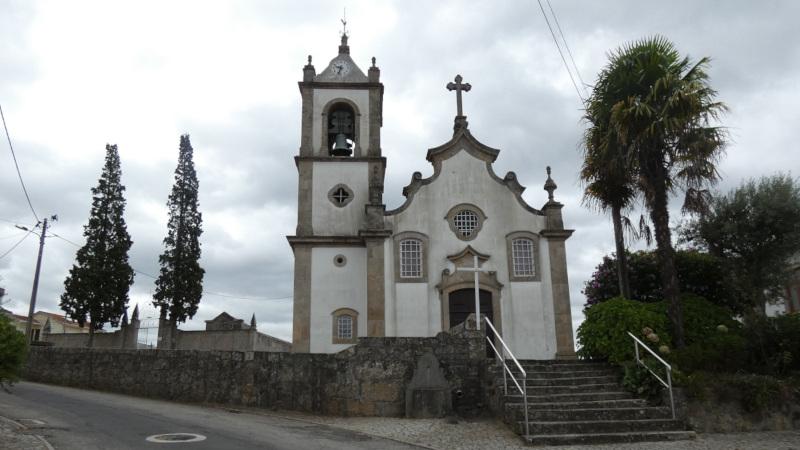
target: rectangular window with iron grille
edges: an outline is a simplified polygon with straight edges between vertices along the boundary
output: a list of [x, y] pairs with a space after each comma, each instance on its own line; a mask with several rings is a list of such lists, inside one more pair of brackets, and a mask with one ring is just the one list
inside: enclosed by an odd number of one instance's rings
[[535, 276], [534, 258], [533, 260], [534, 249], [532, 240], [523, 238], [512, 240], [512, 249], [513, 271], [514, 276], [522, 277], [523, 276]]
[[337, 323], [337, 334], [338, 338], [343, 339], [352, 339], [353, 335], [353, 320], [351, 316], [346, 315], [338, 316]]
[[400, 242], [400, 278], [418, 278], [422, 277], [422, 242], [418, 239], [405, 239]]

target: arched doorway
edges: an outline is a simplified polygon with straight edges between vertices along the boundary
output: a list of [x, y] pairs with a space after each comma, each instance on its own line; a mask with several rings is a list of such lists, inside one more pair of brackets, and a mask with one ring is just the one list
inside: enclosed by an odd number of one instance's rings
[[[448, 304], [449, 320], [451, 328], [464, 322], [470, 314], [475, 314], [475, 292], [474, 288], [465, 288], [451, 291], [448, 296]], [[479, 306], [480, 314], [487, 317], [494, 324], [494, 314], [493, 297], [491, 292], [486, 290], [481, 289], [479, 292]], [[487, 357], [494, 357], [493, 352], [487, 342], [486, 347], [486, 353]], [[487, 337], [494, 341], [494, 336], [490, 329], [486, 328]], [[482, 328], [487, 327], [483, 323]]]

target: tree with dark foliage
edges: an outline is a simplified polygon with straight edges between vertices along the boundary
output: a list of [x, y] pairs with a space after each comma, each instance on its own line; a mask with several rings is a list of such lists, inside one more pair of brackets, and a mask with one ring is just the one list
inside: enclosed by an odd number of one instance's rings
[[[161, 319], [168, 319], [174, 331], [178, 322], [185, 322], [188, 318], [192, 318], [197, 311], [202, 294], [202, 284], [204, 272], [199, 263], [201, 252], [199, 238], [202, 232], [202, 216], [198, 209], [198, 182], [193, 161], [193, 151], [188, 134], [180, 137], [179, 159], [175, 174], [175, 182], [167, 203], [169, 211], [168, 233], [164, 240], [165, 251], [159, 258], [161, 269], [157, 279], [153, 305], [160, 309]], [[174, 349], [174, 337], [169, 347]]]
[[126, 203], [123, 195], [125, 188], [121, 183], [120, 161], [116, 145], [107, 145], [105, 163], [98, 185], [92, 189], [93, 200], [88, 224], [84, 228], [85, 244], [77, 252], [76, 261], [65, 281], [65, 291], [61, 297], [60, 305], [68, 317], [78, 322], [80, 326], [89, 325], [89, 335], [88, 346], [92, 347], [95, 330], [101, 330], [106, 322], [116, 327], [126, 308], [128, 301], [128, 292], [134, 278], [134, 272], [128, 261], [128, 252], [132, 244], [123, 215]]
[[789, 175], [778, 174], [773, 176], [748, 181], [728, 194], [714, 197], [709, 213], [700, 216], [681, 229], [682, 240], [691, 243], [728, 262], [734, 275], [733, 282], [739, 293], [757, 313], [764, 315], [767, 302], [772, 299], [782, 299], [785, 294], [785, 284], [789, 277], [789, 259], [800, 252], [800, 183]]

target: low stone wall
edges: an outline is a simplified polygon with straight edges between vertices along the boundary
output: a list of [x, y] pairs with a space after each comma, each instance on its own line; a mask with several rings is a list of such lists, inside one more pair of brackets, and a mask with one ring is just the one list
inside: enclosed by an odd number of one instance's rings
[[453, 405], [456, 412], [463, 415], [475, 415], [485, 410], [485, 385], [487, 362], [482, 336], [478, 335], [463, 337], [441, 333], [435, 338], [360, 338], [358, 344], [338, 354], [303, 354], [297, 353], [161, 350], [147, 350], [143, 351], [38, 347], [31, 348], [24, 378], [33, 381], [110, 391], [133, 395], [188, 402], [204, 402], [296, 410], [325, 414], [375, 416], [403, 416], [405, 412], [405, 390], [414, 372], [417, 360], [428, 351], [437, 357], [453, 393]]
[[250, 329], [246, 330], [202, 330], [188, 331], [178, 330], [176, 337], [176, 346], [178, 350], [210, 350], [229, 351], [235, 349], [243, 351], [276, 352], [288, 352], [291, 348], [291, 344], [271, 336], [260, 333], [255, 330]]
[[[138, 327], [135, 331], [119, 330], [112, 332], [95, 332], [93, 340], [93, 347], [100, 349], [136, 349], [136, 336]], [[88, 346], [89, 337], [89, 333], [42, 333], [42, 341], [56, 347], [67, 348], [84, 348]]]

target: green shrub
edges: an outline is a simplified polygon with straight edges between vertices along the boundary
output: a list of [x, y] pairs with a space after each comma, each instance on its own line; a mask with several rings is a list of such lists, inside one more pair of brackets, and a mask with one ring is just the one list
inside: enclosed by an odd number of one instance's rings
[[[718, 306], [702, 297], [691, 294], [681, 294], [681, 305], [683, 314], [684, 338], [687, 346], [703, 341], [712, 336], [718, 335], [717, 328], [722, 324], [731, 332], [736, 333], [741, 328], [741, 324], [734, 319], [731, 311], [723, 307]], [[666, 315], [668, 306], [667, 302], [661, 301], [647, 305], [655, 312]]]
[[749, 354], [751, 367], [754, 372], [780, 375], [795, 371], [800, 370], [800, 315], [794, 314], [772, 318], [764, 317], [750, 317], [743, 329], [743, 335], [750, 345]]
[[716, 332], [705, 339], [694, 343], [672, 353], [669, 358], [674, 368], [689, 373], [697, 371], [724, 372], [733, 372], [744, 369], [748, 363], [748, 342], [736, 332]]
[[687, 397], [695, 400], [722, 403], [728, 402], [737, 403], [747, 412], [758, 413], [767, 410], [781, 409], [786, 406], [800, 403], [800, 381], [797, 377], [782, 379], [767, 375], [747, 374], [725, 374], [704, 372], [700, 371], [687, 376], [682, 381]]
[[24, 333], [18, 331], [5, 315], [0, 313], [0, 388], [6, 389], [14, 382], [18, 380], [24, 363], [27, 351], [26, 341]]
[[665, 344], [669, 345], [668, 323], [666, 315], [658, 312], [648, 305], [640, 302], [619, 297], [594, 306], [585, 310], [586, 319], [578, 328], [577, 335], [580, 346], [578, 353], [582, 358], [597, 359], [606, 359], [614, 363], [620, 363], [633, 360], [634, 356], [633, 342], [627, 333], [631, 332], [641, 338], [641, 330], [646, 327], [651, 328], [659, 337], [659, 345]]
[[[645, 368], [633, 361], [629, 361], [622, 365], [624, 374], [622, 383], [624, 388], [640, 397], [645, 397], [651, 400], [659, 399], [664, 388], [662, 384]], [[666, 380], [662, 375], [664, 375], [664, 366], [652, 357], [647, 357], [642, 360], [644, 364], [651, 368], [654, 372]]]

